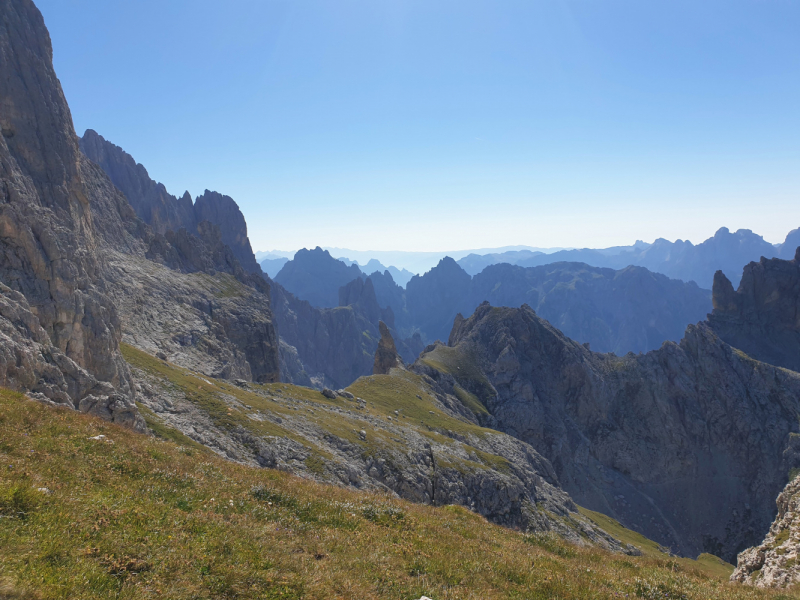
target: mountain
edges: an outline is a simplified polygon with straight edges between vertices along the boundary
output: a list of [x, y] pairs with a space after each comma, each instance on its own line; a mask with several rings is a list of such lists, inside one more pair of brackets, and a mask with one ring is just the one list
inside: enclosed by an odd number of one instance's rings
[[262, 271], [267, 274], [270, 278], [274, 278], [279, 273], [282, 268], [290, 259], [283, 257], [277, 258], [264, 258], [259, 261]]
[[332, 257], [329, 252], [318, 247], [312, 250], [302, 249], [297, 252], [292, 260], [287, 262], [276, 276], [274, 280], [298, 298], [307, 301], [313, 306], [320, 308], [330, 308], [338, 306], [339, 289], [354, 279], [361, 277], [362, 273], [357, 265], [348, 266], [341, 261]]
[[515, 262], [520, 266], [536, 266], [563, 261], [583, 262], [593, 266], [621, 269], [631, 265], [642, 266], [654, 272], [687, 282], [693, 281], [703, 288], [711, 287], [715, 271], [721, 270], [737, 285], [742, 268], [750, 262], [759, 260], [761, 256], [776, 257], [779, 249], [750, 230], [742, 229], [732, 233], [724, 227], [719, 229], [713, 237], [697, 245], [681, 240], [673, 242], [660, 238], [650, 245], [639, 242], [633, 246], [601, 250], [586, 249], [561, 251]]
[[501, 253], [479, 254], [471, 254], [457, 261], [458, 265], [470, 275], [475, 276], [491, 265], [500, 264], [518, 264], [520, 261], [532, 259], [539, 256], [546, 256], [541, 252], [535, 252], [526, 250], [520, 251], [509, 251]]
[[100, 166], [119, 190], [123, 192], [138, 216], [158, 234], [164, 235], [167, 231], [178, 231], [182, 228], [193, 233], [201, 221], [210, 221], [219, 227], [223, 243], [229, 246], [240, 263], [247, 271], [255, 273], [261, 272], [253, 254], [247, 234], [247, 227], [244, 217], [235, 201], [227, 196], [206, 190], [193, 204], [188, 191], [180, 198], [170, 195], [162, 184], [151, 180], [146, 169], [121, 148], [109, 142], [90, 128], [85, 133], [80, 143], [81, 150], [87, 157]]
[[414, 274], [405, 269], [398, 269], [397, 267], [391, 266], [387, 267], [375, 259], [371, 259], [366, 265], [360, 266], [361, 271], [366, 274], [369, 274], [377, 272], [382, 273], [388, 271], [392, 276], [395, 282], [402, 287], [405, 287]]
[[560, 262], [581, 262], [592, 266], [610, 268], [618, 270], [632, 265], [645, 267], [651, 271], [688, 282], [693, 281], [703, 288], [711, 287], [715, 271], [721, 270], [737, 285], [741, 269], [750, 262], [759, 260], [761, 256], [791, 259], [795, 249], [800, 243], [800, 229], [790, 232], [785, 243], [778, 246], [768, 243], [760, 236], [745, 228], [732, 233], [724, 226], [711, 238], [697, 245], [681, 240], [673, 242], [660, 238], [651, 244], [639, 240], [631, 246], [620, 246], [601, 249], [569, 249], [546, 253], [524, 250], [499, 253], [471, 254], [457, 261], [470, 275], [476, 275], [490, 265], [505, 263], [525, 267], [540, 266]]
[[390, 306], [394, 311], [398, 330], [405, 334], [418, 329], [428, 341], [447, 339], [456, 313], [471, 314], [484, 300], [499, 306], [516, 307], [527, 304], [570, 337], [599, 351], [623, 354], [630, 351], [642, 352], [657, 348], [666, 340], [679, 340], [688, 324], [702, 320], [711, 308], [710, 293], [694, 284], [673, 280], [640, 267], [629, 267], [618, 271], [593, 267], [579, 263], [558, 263], [530, 268], [501, 264], [490, 266], [472, 278], [449, 257], [425, 275], [413, 277], [404, 292], [381, 274], [371, 275], [380, 304]]
[[710, 327], [726, 342], [758, 360], [800, 372], [800, 247], [797, 247], [793, 260], [770, 259], [762, 258], [759, 262], [746, 265], [738, 290], [734, 291], [733, 286], [720, 270], [714, 278], [713, 298], [714, 310], [709, 319]]
[[[344, 257], [351, 261], [366, 265], [369, 261], [374, 260], [383, 265], [392, 265], [401, 270], [406, 270], [413, 274], [422, 274], [434, 267], [444, 258], [448, 256], [455, 260], [459, 260], [471, 254], [477, 255], [498, 254], [522, 251], [549, 253], [561, 250], [564, 248], [539, 248], [527, 246], [505, 246], [507, 247], [443, 251], [416, 252], [412, 251], [361, 251], [343, 248], [325, 247], [333, 256]], [[365, 271], [370, 274], [373, 270]], [[398, 283], [402, 280], [398, 277]]]
[[448, 344], [426, 349], [411, 370], [439, 380], [453, 378], [484, 423], [529, 443], [551, 461], [565, 490], [580, 504], [608, 515], [685, 556], [709, 551], [729, 560], [762, 537], [773, 517], [773, 500], [786, 482], [788, 470], [800, 466], [800, 454], [794, 450], [800, 427], [800, 374], [759, 362], [725, 343], [706, 322], [689, 326], [681, 343], [666, 342], [660, 349], [641, 355], [616, 356], [596, 353], [562, 334], [530, 308], [493, 308], [486, 302], [469, 318], [457, 317]]
[[800, 247], [800, 228], [790, 231], [787, 235], [784, 242], [780, 246], [778, 252], [778, 257], [787, 260], [791, 260], [795, 254], [797, 248]]
[[629, 267], [619, 270], [595, 268], [579, 263], [555, 263], [541, 267], [525, 268], [508, 265], [493, 265], [474, 277], [469, 295], [471, 302], [464, 314], [470, 314], [483, 300], [497, 306], [520, 306], [527, 303], [543, 318], [574, 340], [590, 344], [595, 351], [622, 354], [629, 352], [644, 352], [658, 348], [667, 340], [679, 341], [687, 325], [704, 319], [711, 307], [709, 292], [689, 283], [674, 280], [641, 267]]

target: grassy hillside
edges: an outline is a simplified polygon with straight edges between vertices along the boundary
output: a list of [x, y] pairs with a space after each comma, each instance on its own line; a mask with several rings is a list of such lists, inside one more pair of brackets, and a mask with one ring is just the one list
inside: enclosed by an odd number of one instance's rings
[[137, 434], [85, 415], [35, 403], [14, 392], [0, 392], [0, 598], [238, 598], [281, 599], [308, 598], [418, 598], [424, 594], [436, 600], [480, 598], [559, 599], [617, 598], [702, 599], [787, 598], [795, 596], [734, 586], [685, 562], [653, 555], [635, 558], [571, 546], [550, 537], [533, 536], [500, 528], [461, 508], [416, 505], [375, 494], [360, 493], [303, 480], [281, 472], [248, 467], [226, 461], [196, 447]]
[[[259, 436], [291, 439], [301, 444], [316, 456], [322, 465], [335, 463], [340, 457], [333, 456], [328, 434], [361, 448], [362, 453], [389, 458], [393, 454], [410, 452], [416, 439], [403, 436], [403, 430], [411, 430], [426, 439], [451, 448], [452, 452], [441, 458], [464, 468], [495, 468], [506, 460], [502, 457], [491, 454], [462, 441], [470, 436], [480, 439], [495, 432], [449, 414], [438, 405], [434, 394], [419, 375], [399, 370], [390, 375], [362, 377], [347, 389], [356, 397], [366, 399], [362, 409], [357, 403], [340, 397], [330, 400], [316, 390], [284, 383], [268, 384], [250, 384], [245, 390], [228, 381], [210, 378], [158, 359], [125, 343], [121, 350], [127, 361], [149, 377], [153, 385], [177, 394], [207, 415], [220, 432], [227, 433], [241, 428]], [[177, 440], [164, 420], [169, 418], [168, 414], [157, 415], [141, 406], [149, 427], [165, 438]], [[459, 460], [457, 454], [467, 451], [474, 460]], [[326, 479], [326, 472], [316, 469], [317, 478]]]

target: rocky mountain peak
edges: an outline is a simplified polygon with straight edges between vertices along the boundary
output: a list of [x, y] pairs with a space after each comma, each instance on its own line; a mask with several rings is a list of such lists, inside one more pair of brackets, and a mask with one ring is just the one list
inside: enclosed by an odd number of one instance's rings
[[169, 194], [164, 185], [151, 179], [146, 168], [121, 148], [108, 141], [92, 129], [87, 129], [80, 141], [80, 147], [84, 155], [102, 168], [118, 189], [123, 192], [139, 218], [151, 226], [155, 232], [162, 235], [169, 231], [177, 231], [183, 228], [190, 232], [194, 231], [196, 222], [192, 200], [188, 193], [179, 199]]
[[388, 326], [383, 321], [379, 321], [379, 327], [381, 338], [375, 356], [373, 371], [375, 375], [389, 374], [392, 368], [403, 367], [403, 362], [398, 353], [396, 348], [395, 343]]
[[219, 227], [223, 242], [231, 248], [234, 254], [246, 271], [261, 274], [261, 269], [256, 260], [248, 237], [246, 221], [237, 203], [230, 197], [213, 191], [205, 190], [204, 194], [198, 197], [195, 202], [194, 211], [197, 222], [205, 220], [212, 222]]
[[362, 277], [362, 272], [356, 264], [348, 266], [342, 261], [333, 258], [327, 250], [317, 247], [312, 250], [302, 249], [295, 254], [294, 258], [285, 264], [274, 279], [290, 292], [302, 300], [306, 300], [313, 306], [321, 308], [331, 308], [339, 306], [339, 289], [347, 285], [355, 279]]
[[357, 306], [367, 319], [373, 323], [378, 322], [381, 318], [381, 310], [377, 301], [374, 287], [372, 282], [369, 278], [364, 280], [359, 277], [355, 279], [339, 290], [339, 306]]
[[763, 258], [758, 262], [752, 262], [745, 267], [738, 290], [734, 291], [732, 286], [725, 276], [719, 273], [715, 276], [713, 294], [714, 309], [709, 318], [709, 325], [723, 340], [758, 360], [793, 370], [800, 371], [800, 271], [800, 254], [796, 253], [794, 260], [769, 259]]

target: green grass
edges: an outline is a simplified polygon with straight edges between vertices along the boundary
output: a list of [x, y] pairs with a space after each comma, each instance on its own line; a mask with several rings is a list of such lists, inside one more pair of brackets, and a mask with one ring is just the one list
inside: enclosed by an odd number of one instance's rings
[[631, 544], [637, 547], [647, 556], [663, 558], [674, 562], [688, 569], [695, 569], [712, 577], [727, 579], [733, 572], [734, 566], [711, 554], [703, 553], [695, 560], [679, 557], [670, 556], [667, 551], [657, 543], [634, 531], [628, 529], [611, 517], [579, 506], [581, 513], [614, 537], [626, 544]]
[[[494, 525], [461, 507], [431, 507], [300, 479], [282, 472], [234, 464], [211, 454], [187, 454], [182, 444], [136, 433], [92, 417], [30, 401], [20, 394], [0, 389], [0, 507], [0, 598], [59, 599], [156, 598], [183, 599], [418, 599], [422, 594], [437, 600], [496, 598], [539, 600], [608, 600], [619, 598], [753, 599], [797, 597], [786, 591], [778, 593], [730, 584], [700, 569], [661, 556], [628, 557], [586, 547], [574, 547], [556, 538], [535, 537]], [[103, 433], [112, 443], [88, 439]]]
[[[384, 429], [355, 417], [328, 409], [344, 409], [355, 412], [357, 403], [338, 397], [331, 401], [316, 390], [284, 383], [252, 384], [249, 389], [243, 389], [227, 381], [207, 377], [158, 359], [127, 344], [121, 344], [122, 353], [129, 364], [162, 381], [208, 415], [215, 426], [229, 433], [241, 427], [261, 437], [284, 437], [303, 444], [313, 455], [304, 463], [310, 474], [324, 479], [327, 475], [325, 461], [334, 459], [330, 453], [312, 438], [308, 438], [268, 420], [255, 420], [251, 417], [259, 412], [296, 419], [300, 416], [326, 432], [361, 448], [363, 456], [389, 459], [392, 453], [413, 450]], [[412, 429], [436, 442], [461, 447], [462, 443], [443, 435], [450, 432], [481, 437], [492, 431], [453, 417], [437, 408], [433, 394], [420, 376], [404, 371], [397, 371], [391, 375], [361, 378], [347, 390], [367, 401], [367, 408], [357, 412], [379, 418], [387, 424], [390, 417], [398, 425]], [[501, 457], [464, 445], [468, 453], [472, 452], [481, 459], [479, 463], [462, 459], [447, 465], [462, 471], [478, 469], [499, 469], [505, 472], [509, 470], [507, 462]], [[172, 440], [188, 448], [193, 444], [187, 437], [165, 425], [154, 413], [145, 409], [143, 415], [149, 426], [160, 438]], [[366, 431], [366, 440], [358, 436], [360, 430]], [[296, 405], [301, 411], [295, 411], [290, 407]]]
[[439, 371], [453, 376], [462, 388], [474, 395], [485, 412], [485, 403], [495, 397], [494, 388], [486, 377], [474, 358], [466, 355], [460, 350], [446, 346], [437, 346], [434, 350], [420, 357], [421, 362]]

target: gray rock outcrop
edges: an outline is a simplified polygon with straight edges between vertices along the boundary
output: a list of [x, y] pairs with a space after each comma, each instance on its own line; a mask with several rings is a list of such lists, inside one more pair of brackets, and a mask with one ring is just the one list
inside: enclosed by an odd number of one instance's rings
[[164, 185], [151, 180], [146, 169], [121, 148], [106, 140], [93, 130], [88, 129], [79, 143], [84, 155], [101, 167], [113, 183], [126, 196], [137, 216], [150, 226], [156, 234], [165, 236], [170, 232], [177, 233], [182, 229], [193, 235], [205, 220], [218, 227], [223, 244], [228, 246], [246, 272], [261, 274], [261, 269], [254, 256], [247, 232], [247, 227], [244, 217], [235, 201], [228, 196], [207, 190], [193, 202], [188, 192], [179, 198], [168, 193]]
[[778, 514], [762, 543], [739, 554], [736, 569], [731, 577], [731, 581], [753, 585], [764, 588], [770, 587], [783, 588], [797, 584], [800, 580], [800, 478], [796, 478], [791, 481], [777, 498]]
[[711, 328], [726, 342], [758, 360], [800, 372], [800, 247], [797, 247], [793, 260], [769, 259], [764, 258], [745, 267], [738, 290], [734, 291], [733, 286], [720, 270], [715, 274], [713, 292], [713, 311], [708, 320]]
[[753, 360], [720, 339], [706, 323], [689, 327], [681, 343], [666, 342], [661, 349], [644, 355], [619, 357], [595, 353], [569, 339], [525, 306], [520, 309], [493, 308], [486, 303], [456, 328], [449, 347], [435, 346], [422, 355], [414, 368], [427, 372], [444, 369], [487, 409], [482, 421], [531, 444], [553, 463], [564, 488], [583, 506], [608, 514], [629, 527], [687, 556], [708, 552], [729, 559], [762, 537], [773, 517], [772, 500], [786, 483], [786, 475], [799, 459], [790, 449], [799, 427], [796, 416], [800, 410], [800, 375]]
[[169, 194], [164, 185], [152, 180], [144, 166], [138, 163], [122, 149], [106, 140], [90, 128], [84, 134], [80, 141], [80, 148], [85, 155], [101, 167], [111, 180], [125, 195], [139, 218], [151, 226], [154, 232], [162, 235], [170, 231], [178, 231], [182, 228], [192, 232], [197, 222], [191, 197], [187, 191], [181, 199]]
[[380, 321], [379, 326], [381, 337], [375, 354], [373, 370], [373, 374], [377, 375], [390, 373], [392, 369], [402, 367], [403, 362], [398, 353], [394, 340], [388, 327], [383, 321]]

